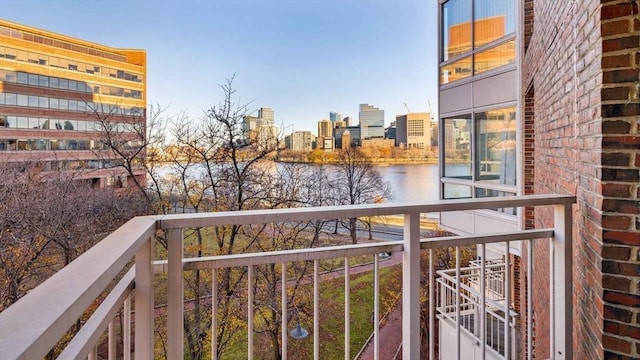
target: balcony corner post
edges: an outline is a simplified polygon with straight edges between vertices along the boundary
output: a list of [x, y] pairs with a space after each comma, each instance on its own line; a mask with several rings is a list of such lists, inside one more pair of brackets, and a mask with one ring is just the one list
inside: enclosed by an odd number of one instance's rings
[[402, 294], [403, 307], [402, 305], [403, 343], [402, 350], [404, 359], [416, 359], [420, 358], [420, 317], [415, 315], [420, 310], [420, 214], [418, 213], [404, 214], [404, 234], [403, 265], [403, 281]]
[[572, 242], [572, 204], [560, 204], [554, 206], [554, 235], [551, 246], [552, 266], [552, 280], [551, 284], [552, 298], [552, 329], [551, 350], [552, 358], [559, 359], [572, 359], [573, 337], [573, 292], [572, 273], [573, 265]]
[[135, 256], [135, 330], [134, 334], [135, 354], [135, 359], [150, 359], [154, 358], [154, 328], [153, 324], [154, 318], [154, 291], [152, 262], [154, 237], [152, 235], [138, 251]]
[[184, 342], [183, 311], [184, 293], [182, 260], [184, 251], [183, 246], [183, 229], [171, 229], [168, 233], [168, 272], [167, 279], [168, 283], [167, 302], [167, 318], [168, 340], [167, 349], [169, 359], [182, 359], [184, 352]]

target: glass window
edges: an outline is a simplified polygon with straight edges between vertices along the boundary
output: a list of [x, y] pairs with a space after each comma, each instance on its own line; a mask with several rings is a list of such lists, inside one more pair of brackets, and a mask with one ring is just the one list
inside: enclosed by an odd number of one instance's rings
[[55, 98], [50, 98], [49, 104], [49, 108], [54, 109], [59, 109], [59, 99]]
[[68, 100], [64, 99], [59, 99], [59, 109], [62, 110], [68, 110], [69, 106], [68, 104]]
[[19, 94], [17, 96], [17, 105], [20, 106], [28, 106], [28, 97], [27, 95]]
[[9, 93], [5, 93], [5, 104], [8, 105], [17, 105], [17, 95], [15, 94]]
[[470, 186], [454, 184], [444, 183], [443, 190], [444, 191], [443, 196], [444, 199], [454, 199], [471, 198], [472, 193], [471, 192], [471, 188]]
[[48, 108], [49, 106], [49, 99], [50, 98], [41, 96], [42, 97], [38, 97], [38, 107], [43, 108]]
[[467, 0], [448, 0], [442, 7], [442, 49], [443, 47], [442, 62], [471, 50], [471, 30], [472, 12], [471, 1]]
[[13, 83], [17, 82], [17, 73], [13, 71], [9, 71], [7, 70], [5, 74], [5, 79], [7, 82], [11, 82]]
[[67, 90], [69, 87], [69, 80], [67, 79], [60, 78], [59, 81], [59, 88]]
[[69, 89], [69, 90], [76, 91], [77, 91], [77, 81], [73, 80], [69, 80], [69, 85], [68, 83]]
[[39, 76], [38, 79], [39, 80], [38, 85], [44, 87], [49, 87], [49, 77], [47, 76]]
[[5, 95], [4, 93], [0, 93], [0, 104], [5, 104]]
[[50, 85], [50, 87], [54, 88], [58, 88], [59, 86], [59, 79], [54, 77], [51, 77], [49, 81]]
[[515, 107], [493, 110], [476, 114], [477, 138], [476, 142], [477, 146], [477, 179], [481, 181], [487, 181], [501, 184], [516, 185], [516, 130]]
[[38, 75], [34, 74], [28, 74], [28, 83], [29, 85], [33, 85], [37, 86], [39, 84]]
[[477, 47], [491, 42], [509, 34], [515, 32], [515, 1], [511, 0], [475, 0], [474, 5], [474, 46]]
[[77, 111], [78, 109], [78, 101], [74, 100], [68, 100], [69, 108], [69, 110], [72, 110]]
[[515, 63], [515, 57], [516, 53], [515, 44], [515, 40], [510, 40], [510, 41], [475, 54], [474, 67], [474, 74], [476, 74], [496, 68], [508, 64]]
[[[489, 189], [480, 188], [476, 188], [476, 197], [479, 198], [494, 197], [515, 196], [515, 193], [500, 191]], [[511, 207], [509, 208], [495, 208], [490, 210], [492, 210], [500, 212], [511, 215], [516, 215], [516, 208]]]
[[451, 82], [470, 76], [472, 73], [472, 64], [471, 57], [467, 57], [455, 62], [441, 67], [440, 70], [440, 83], [445, 84]]
[[28, 117], [17, 117], [16, 122], [17, 120], [16, 127], [19, 128], [20, 128], [24, 129], [29, 128], [29, 122]]
[[22, 72], [18, 72], [17, 75], [17, 83], [24, 84], [28, 84], [28, 76], [27, 74]]
[[471, 180], [472, 173], [471, 142], [471, 114], [444, 119], [444, 176], [454, 178], [467, 179]]
[[73, 120], [65, 120], [63, 125], [63, 129], [66, 130], [73, 130], [77, 127], [76, 126], [77, 121]]

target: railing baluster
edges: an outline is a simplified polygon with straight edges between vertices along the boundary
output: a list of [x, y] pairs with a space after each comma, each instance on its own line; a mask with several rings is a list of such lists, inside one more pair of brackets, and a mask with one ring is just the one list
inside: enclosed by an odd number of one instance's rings
[[461, 302], [460, 293], [460, 247], [456, 245], [455, 249], [456, 263], [455, 275], [456, 273], [456, 281], [455, 290], [456, 296], [455, 300], [456, 304], [456, 316], [455, 314], [456, 322], [456, 358], [459, 360], [461, 359], [461, 328], [460, 324], [461, 320], [460, 307]]
[[[281, 265], [281, 314], [282, 312], [281, 331], [282, 355], [282, 360], [287, 360], [287, 351], [288, 329], [288, 322], [287, 285], [287, 265], [283, 262]], [[299, 317], [299, 313], [295, 315]]]
[[217, 345], [217, 335], [218, 321], [217, 323], [218, 305], [217, 297], [218, 291], [218, 286], [217, 269], [213, 268], [212, 271], [212, 311], [211, 334], [211, 356], [212, 360], [218, 360]]
[[253, 359], [253, 353], [254, 335], [253, 337], [254, 329], [254, 289], [253, 285], [254, 279], [254, 267], [249, 264], [247, 271], [248, 271], [247, 278], [248, 295], [247, 316], [248, 330], [247, 328], [248, 343], [247, 341], [248, 353], [248, 358], [249, 360]]
[[184, 355], [184, 329], [183, 325], [184, 297], [183, 272], [182, 262], [183, 256], [183, 229], [170, 229], [168, 233], [167, 243], [168, 259], [167, 265], [168, 269], [167, 279], [168, 283], [167, 304], [167, 329], [168, 337], [167, 341], [168, 359], [181, 359]]
[[141, 247], [135, 255], [135, 341], [135, 359], [150, 359], [154, 358], [154, 330], [153, 326], [154, 316], [154, 288], [152, 263], [153, 253], [153, 237], [150, 237]]
[[345, 346], [344, 359], [351, 359], [350, 352], [350, 270], [349, 257], [344, 257], [344, 277], [345, 309], [344, 313], [345, 329]]
[[315, 258], [314, 263], [314, 359], [318, 360], [320, 358], [319, 349], [319, 330], [320, 326], [319, 311], [319, 300], [320, 296], [319, 291], [320, 284], [319, 279], [319, 260]]
[[557, 359], [572, 359], [573, 335], [572, 293], [573, 289], [572, 274], [573, 259], [572, 250], [572, 208], [570, 203], [565, 205], [554, 205], [554, 235], [550, 244], [552, 280], [550, 286], [552, 308], [550, 313], [553, 320], [551, 332], [551, 357]]
[[420, 305], [420, 216], [419, 213], [404, 214], [404, 226], [403, 273], [403, 285], [402, 289], [403, 295], [402, 313], [403, 335], [403, 359], [418, 359], [420, 356], [420, 320], [418, 316], [415, 316], [415, 312], [419, 311]]
[[435, 275], [434, 254], [434, 250], [429, 248], [429, 359], [435, 360], [435, 311], [436, 307], [435, 288]]
[[116, 336], [115, 319], [113, 319], [109, 322], [108, 329], [108, 360], [115, 360], [116, 358]]
[[487, 342], [486, 333], [486, 318], [487, 314], [486, 309], [486, 286], [485, 282], [486, 260], [486, 245], [480, 245], [481, 254], [480, 285], [480, 295], [481, 299], [480, 303], [479, 320], [480, 337], [481, 345], [481, 359], [484, 360], [486, 359], [486, 346]]
[[131, 295], [128, 295], [124, 302], [123, 309], [123, 360], [131, 360]]
[[510, 347], [511, 343], [510, 338], [511, 340], [510, 332], [511, 334], [510, 321], [510, 312], [511, 292], [510, 269], [510, 262], [511, 258], [510, 253], [510, 242], [506, 240], [505, 245], [505, 274], [504, 272], [505, 285], [504, 324], [504, 353], [505, 359], [511, 359], [511, 349]]
[[528, 274], [527, 283], [527, 352], [527, 359], [532, 360], [533, 356], [532, 352], [533, 352], [533, 307], [532, 297], [533, 287], [533, 265], [534, 253], [533, 240], [530, 239], [526, 242], [528, 243], [527, 250], [527, 276]]
[[374, 337], [374, 360], [378, 360], [379, 358], [380, 337], [379, 328], [379, 321], [380, 317], [379, 310], [379, 257], [377, 253], [374, 256], [374, 284], [373, 288], [374, 296], [374, 310], [373, 315]]
[[88, 360], [97, 360], [97, 346], [94, 345], [94, 346], [90, 352], [89, 353], [87, 357]]

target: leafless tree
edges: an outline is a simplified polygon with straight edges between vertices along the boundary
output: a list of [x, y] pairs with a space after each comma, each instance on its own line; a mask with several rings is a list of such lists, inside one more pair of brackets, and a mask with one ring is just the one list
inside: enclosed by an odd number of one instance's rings
[[[355, 148], [350, 148], [339, 152], [337, 156], [337, 171], [335, 185], [339, 195], [340, 203], [352, 205], [381, 202], [382, 199], [391, 199], [391, 190], [389, 184], [385, 182], [380, 174], [375, 167], [359, 149]], [[353, 243], [357, 243], [357, 218], [350, 218], [348, 226]]]

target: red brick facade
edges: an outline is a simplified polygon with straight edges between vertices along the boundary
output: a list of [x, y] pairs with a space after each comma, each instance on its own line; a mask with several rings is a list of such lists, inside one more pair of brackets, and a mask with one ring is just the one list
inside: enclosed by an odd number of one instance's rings
[[[523, 184], [525, 193], [529, 193], [531, 184], [535, 193], [552, 193], [575, 194], [578, 200], [574, 210], [574, 359], [640, 359], [640, 54], [640, 0], [590, 0], [568, 1], [524, 0], [524, 31], [522, 73], [524, 124]], [[535, 358], [549, 358], [548, 319], [548, 293], [535, 290], [548, 288], [548, 276], [538, 276], [534, 284]], [[541, 209], [534, 214], [528, 213], [525, 222], [534, 221], [537, 226], [550, 226], [551, 209]], [[541, 244], [535, 248], [535, 270], [548, 269], [548, 246]]]

